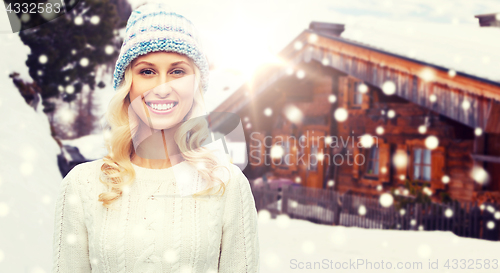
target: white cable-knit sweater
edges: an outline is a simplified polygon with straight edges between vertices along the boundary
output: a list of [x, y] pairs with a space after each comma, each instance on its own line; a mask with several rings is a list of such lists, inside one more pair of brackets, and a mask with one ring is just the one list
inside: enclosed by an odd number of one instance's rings
[[[219, 272], [235, 273], [242, 272], [259, 272], [259, 245], [257, 229], [257, 214], [253, 197], [248, 180], [236, 165], [229, 164], [233, 177], [226, 186], [226, 190], [222, 198], [210, 197], [197, 199], [179, 195], [172, 170], [181, 164], [165, 169], [150, 169], [133, 165], [136, 172], [136, 180], [130, 187], [116, 202], [116, 210], [104, 208], [98, 200], [98, 195], [108, 189], [98, 179], [103, 159], [77, 165], [63, 180], [60, 194], [57, 201], [53, 247], [54, 255], [53, 272], [75, 273], [80, 272], [105, 273], [134, 272], [188, 272], [192, 273]], [[155, 198], [147, 199], [154, 192]], [[157, 191], [162, 179], [163, 183]]]

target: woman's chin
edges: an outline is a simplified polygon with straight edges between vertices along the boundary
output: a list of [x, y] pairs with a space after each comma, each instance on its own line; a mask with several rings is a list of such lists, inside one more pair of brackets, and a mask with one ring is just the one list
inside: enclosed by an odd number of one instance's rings
[[141, 128], [147, 129], [160, 130], [167, 130], [179, 127], [183, 120], [175, 117], [163, 118], [151, 117], [151, 118], [150, 122], [146, 117], [141, 117], [142, 125], [141, 123]]
[[157, 131], [162, 130], [168, 130], [173, 128], [175, 126], [171, 125], [156, 125], [150, 128]]
[[167, 130], [171, 129], [176, 128], [178, 127], [179, 123], [171, 123], [173, 122], [165, 123], [154, 123], [153, 121], [153, 126], [151, 128], [155, 130]]

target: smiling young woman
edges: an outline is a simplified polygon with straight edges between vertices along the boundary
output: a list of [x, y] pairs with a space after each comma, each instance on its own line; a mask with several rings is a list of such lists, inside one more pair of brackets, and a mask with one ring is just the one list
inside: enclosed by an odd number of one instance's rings
[[[168, 129], [174, 125], [180, 123], [186, 116], [193, 105], [195, 91], [194, 66], [188, 57], [177, 53], [169, 52], [153, 52], [135, 59], [131, 64], [132, 68], [132, 84], [130, 90], [130, 101], [134, 101], [139, 98], [144, 105], [137, 104], [132, 107], [147, 107], [153, 119], [152, 123], [154, 129]], [[143, 109], [133, 109], [138, 114]], [[147, 124], [145, 117], [141, 116], [142, 121]]]
[[257, 229], [257, 212], [248, 180], [238, 167], [202, 145], [210, 136], [203, 97], [208, 85], [208, 64], [193, 24], [184, 17], [168, 10], [161, 4], [146, 4], [133, 11], [127, 23], [126, 34], [115, 69], [114, 78], [115, 95], [110, 102], [106, 115], [111, 132], [105, 143], [109, 153], [102, 159], [78, 165], [62, 180], [60, 196], [57, 201], [54, 237], [54, 272], [259, 272], [259, 245]]

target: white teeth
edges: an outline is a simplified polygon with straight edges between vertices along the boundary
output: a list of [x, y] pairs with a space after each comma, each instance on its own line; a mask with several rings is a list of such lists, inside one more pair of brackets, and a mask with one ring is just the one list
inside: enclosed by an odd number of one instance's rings
[[155, 104], [147, 103], [150, 107], [156, 110], [167, 110], [173, 107], [174, 105], [174, 103], [166, 104]]

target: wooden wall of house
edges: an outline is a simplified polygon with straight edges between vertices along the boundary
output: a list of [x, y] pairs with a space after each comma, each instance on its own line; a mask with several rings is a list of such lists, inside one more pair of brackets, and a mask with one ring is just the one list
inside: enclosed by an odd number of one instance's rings
[[[474, 139], [472, 129], [437, 114], [427, 109], [394, 96], [386, 96], [380, 89], [370, 86], [369, 91], [354, 103], [354, 96], [357, 79], [349, 77], [344, 77], [339, 80], [339, 96], [338, 107], [348, 108], [349, 116], [345, 122], [339, 123], [339, 135], [345, 137], [358, 137], [365, 134], [369, 134], [375, 137], [378, 143], [379, 151], [379, 175], [366, 175], [367, 167], [366, 163], [360, 166], [344, 164], [338, 170], [336, 188], [342, 192], [349, 190], [362, 193], [378, 195], [377, 185], [382, 185], [386, 191], [391, 186], [404, 184], [405, 179], [413, 179], [413, 162], [415, 148], [425, 148], [425, 138], [430, 135], [436, 136], [439, 140], [439, 147], [431, 151], [431, 178], [430, 185], [435, 199], [439, 199], [439, 192], [446, 191], [454, 199], [466, 201], [473, 201], [475, 183], [470, 176], [470, 171], [473, 165], [470, 155], [474, 146]], [[396, 168], [393, 163], [395, 153], [406, 155], [407, 166]], [[361, 153], [368, 159], [369, 149], [350, 146], [346, 148], [354, 155]], [[420, 134], [417, 128], [425, 123], [426, 118], [431, 122], [425, 134]], [[447, 185], [441, 182], [444, 175], [450, 176], [450, 181]], [[387, 118], [388, 110], [393, 110], [397, 115], [393, 118]], [[380, 126], [384, 129], [384, 133], [379, 135], [375, 129]]]
[[[261, 148], [261, 153], [268, 156], [269, 166], [262, 165], [250, 167], [253, 171], [262, 174], [270, 170], [276, 176], [289, 178], [307, 187], [325, 188], [327, 179], [334, 179], [334, 189], [343, 192], [350, 191], [372, 195], [380, 195], [379, 184], [386, 191], [391, 187], [404, 184], [405, 179], [414, 180], [414, 156], [418, 148], [426, 148], [425, 143], [426, 136], [433, 135], [439, 139], [439, 146], [431, 152], [431, 178], [429, 182], [435, 200], [439, 201], [441, 192], [448, 193], [451, 198], [463, 201], [475, 201], [480, 191], [496, 191], [500, 193], [500, 164], [494, 163], [484, 164], [494, 180], [498, 181], [485, 188], [473, 181], [470, 172], [475, 163], [471, 157], [478, 145], [473, 129], [399, 97], [385, 95], [380, 89], [368, 85], [369, 91], [356, 98], [358, 79], [348, 76], [314, 63], [309, 63], [305, 69], [307, 76], [303, 79], [298, 79], [293, 75], [284, 78], [268, 88], [267, 93], [261, 96], [246, 109], [246, 115], [251, 116], [252, 124], [262, 124], [253, 128], [253, 132], [260, 132], [262, 137], [271, 136], [268, 140], [270, 146], [280, 140], [289, 140], [291, 158], [296, 158], [300, 153], [311, 154], [311, 141], [317, 139], [321, 142], [318, 152], [329, 156], [326, 160], [320, 161], [315, 171], [309, 171], [310, 161], [303, 164], [294, 160], [282, 165], [272, 164], [269, 156], [270, 148]], [[345, 162], [340, 165], [330, 160], [337, 154], [351, 155], [350, 162], [357, 155], [369, 156], [369, 149], [360, 148], [356, 145], [337, 147], [325, 143], [325, 136], [331, 136], [351, 141], [365, 134], [373, 135], [379, 149], [379, 173], [367, 175], [367, 163], [358, 166]], [[295, 124], [287, 119], [283, 111], [288, 105], [292, 105], [298, 108], [304, 117], [302, 124]], [[492, 147], [491, 154], [500, 155], [500, 136], [490, 135], [485, 140], [485, 145]], [[332, 115], [338, 107], [348, 110], [348, 119], [343, 122], [336, 121]], [[406, 155], [407, 165], [397, 167], [393, 164], [395, 155]], [[306, 135], [308, 130], [307, 148], [301, 149], [298, 142], [301, 135]], [[263, 111], [268, 106], [274, 111], [271, 117], [264, 116]], [[429, 126], [424, 134], [417, 129], [427, 121]], [[392, 109], [396, 114], [394, 118], [388, 118], [387, 114]], [[329, 103], [329, 95], [335, 95], [336, 103]], [[380, 125], [384, 130], [384, 134], [377, 134], [376, 130]], [[451, 181], [446, 184], [442, 182], [443, 176], [448, 176]]]
[[[485, 169], [489, 175], [489, 180], [487, 184], [481, 187], [478, 190], [477, 198], [482, 201], [488, 199], [493, 199], [500, 203], [500, 163], [494, 162], [483, 162]], [[500, 158], [500, 134], [488, 134], [485, 138], [484, 154]]]
[[[254, 111], [263, 112], [266, 107], [270, 107], [273, 112], [272, 117], [266, 117], [262, 115], [253, 118], [263, 120], [269, 120], [268, 127], [257, 129], [262, 137], [271, 136], [272, 141], [263, 152], [269, 156], [271, 152], [269, 146], [280, 144], [284, 141], [289, 141], [289, 151], [284, 151], [291, 154], [288, 162], [278, 159], [273, 160], [269, 157], [270, 166], [263, 167], [259, 164], [252, 163], [249, 172], [256, 172], [263, 173], [262, 167], [267, 171], [271, 171], [275, 176], [288, 178], [307, 187], [324, 188], [326, 166], [320, 160], [313, 171], [309, 167], [315, 160], [308, 161], [309, 157], [302, 157], [303, 161], [298, 162], [296, 158], [300, 158], [301, 153], [308, 155], [312, 153], [312, 144], [320, 142], [317, 152], [324, 154], [329, 152], [325, 149], [324, 140], [325, 136], [330, 135], [332, 116], [332, 103], [329, 102], [328, 97], [332, 92], [332, 88], [337, 87], [333, 83], [331, 72], [326, 73], [318, 66], [307, 66], [306, 78], [298, 80], [294, 75], [285, 78], [269, 88], [268, 92], [273, 93], [273, 100], [262, 100], [258, 103], [254, 104], [255, 108], [249, 107], [249, 112]], [[291, 122], [283, 111], [289, 106], [293, 106], [300, 110], [303, 116], [302, 122], [298, 123]], [[299, 138], [303, 135], [308, 137], [304, 144], [299, 144]], [[257, 147], [251, 147], [249, 142], [249, 154], [256, 153]], [[282, 161], [286, 164], [278, 164]]]
[[[273, 165], [273, 171], [280, 176], [289, 178], [295, 181], [299, 177], [300, 184], [304, 186], [318, 188], [323, 188], [325, 167], [322, 161], [317, 161], [316, 170], [311, 170], [310, 165], [316, 163], [316, 158], [303, 156], [304, 161], [299, 162], [295, 159], [300, 158], [301, 153], [308, 155], [312, 154], [312, 146], [319, 141], [317, 153], [322, 154], [326, 153], [324, 146], [324, 136], [329, 135], [330, 121], [329, 115], [332, 105], [328, 100], [328, 96], [331, 94], [332, 84], [332, 79], [329, 75], [313, 74], [316, 76], [305, 79], [310, 82], [311, 93], [309, 99], [305, 98], [297, 99], [297, 96], [292, 96], [289, 94], [306, 93], [301, 87], [296, 85], [290, 86], [286, 92], [282, 92], [282, 99], [283, 110], [292, 105], [301, 111], [303, 117], [302, 122], [295, 124], [288, 120], [285, 114], [280, 110], [282, 126], [277, 126], [272, 130], [273, 140], [278, 139], [278, 136], [287, 137], [291, 136], [289, 144], [291, 148], [290, 152], [294, 160], [284, 167]], [[307, 136], [305, 143], [299, 145], [299, 139], [302, 135]], [[310, 67], [307, 73], [314, 73]]]

